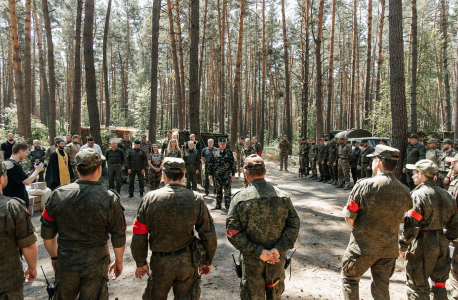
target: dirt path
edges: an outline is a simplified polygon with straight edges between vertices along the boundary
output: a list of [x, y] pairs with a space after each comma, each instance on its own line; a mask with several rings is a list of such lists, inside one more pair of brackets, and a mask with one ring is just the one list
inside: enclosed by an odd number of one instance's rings
[[[292, 277], [289, 281], [289, 270], [287, 271], [286, 288], [282, 299], [342, 299], [340, 272], [341, 266], [341, 258], [348, 243], [350, 231], [342, 216], [342, 211], [349, 193], [331, 185], [314, 182], [297, 176], [297, 168], [291, 168], [290, 172], [279, 172], [277, 164], [268, 161], [267, 166], [268, 171], [267, 178], [268, 182], [284, 190], [290, 195], [298, 213], [301, 219], [301, 228], [298, 240], [296, 244], [297, 251], [292, 264]], [[220, 300], [239, 299], [239, 280], [236, 275], [232, 263], [231, 253], [238, 254], [226, 238], [225, 227], [226, 213], [219, 211], [211, 211], [215, 224], [218, 237], [218, 247], [214, 260], [211, 274], [202, 278], [202, 287], [201, 299], [216, 299]], [[118, 280], [109, 282], [110, 299], [129, 300], [141, 299], [141, 295], [147, 279], [139, 280], [134, 277], [135, 263], [131, 257], [130, 247], [132, 235], [132, 225], [141, 200], [136, 191], [134, 198], [128, 199], [127, 186], [122, 189], [122, 200], [128, 225], [128, 232], [123, 274]], [[47, 299], [44, 278], [39, 268], [38, 278], [30, 284], [26, 285], [25, 290], [26, 299]], [[406, 299], [405, 288], [405, 272], [398, 271], [392, 276], [390, 285], [391, 299], [397, 300]], [[40, 237], [38, 242], [39, 256], [38, 269], [41, 265], [53, 282], [53, 274], [49, 257], [44, 247]], [[360, 284], [360, 299], [372, 299], [370, 292], [371, 273], [367, 271]], [[242, 179], [236, 178], [233, 184], [233, 193], [243, 188]], [[206, 202], [210, 209], [215, 205], [215, 197], [205, 197]], [[37, 234], [40, 235], [40, 217], [34, 216], [33, 221], [37, 229]], [[403, 263], [398, 260], [396, 269], [403, 269]], [[114, 259], [113, 251], [110, 258]], [[169, 299], [173, 299], [170, 293]]]

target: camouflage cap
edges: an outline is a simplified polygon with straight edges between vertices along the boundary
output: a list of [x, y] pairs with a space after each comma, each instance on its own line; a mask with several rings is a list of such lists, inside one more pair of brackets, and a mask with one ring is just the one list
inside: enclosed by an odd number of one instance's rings
[[341, 137], [340, 136], [339, 141], [345, 141], [346, 139], [346, 137]]
[[244, 162], [244, 169], [247, 170], [261, 170], [265, 169], [265, 165], [263, 160], [260, 156], [256, 154], [252, 154], [247, 157]]
[[375, 148], [375, 152], [366, 156], [367, 157], [380, 157], [391, 160], [399, 160], [399, 156], [400, 152], [398, 149], [388, 146], [380, 144], [378, 144]]
[[6, 172], [8, 170], [13, 168], [14, 166], [14, 164], [10, 161], [6, 160], [8, 161], [2, 161], [4, 162], [0, 163], [0, 176], [3, 176]]
[[453, 141], [451, 139], [447, 138], [445, 138], [445, 140], [444, 138], [442, 142], [445, 143], [452, 145], [453, 145]]
[[146, 134], [142, 134], [141, 137], [144, 138], [142, 137], [147, 137], [147, 135]]
[[412, 133], [409, 137], [410, 138], [414, 138], [418, 139], [419, 137], [416, 133]]
[[72, 138], [73, 139], [77, 138], [81, 139], [81, 136], [77, 135], [73, 135]]
[[285, 134], [281, 137], [285, 138], [289, 137]]
[[95, 149], [89, 148], [85, 149], [78, 152], [75, 158], [77, 167], [80, 168], [84, 168], [82, 169], [98, 166], [103, 162], [101, 161], [105, 161], [105, 157], [104, 156], [99, 154]]
[[61, 140], [61, 137], [56, 136], [54, 139], [54, 142], [58, 142], [56, 141]]
[[425, 140], [422, 138], [417, 139], [420, 141], [418, 142], [423, 142]]
[[221, 143], [227, 143], [227, 139], [223, 137], [221, 138], [219, 138], [218, 142]]
[[426, 142], [429, 143], [437, 143], [437, 139], [433, 138], [431, 138]]
[[184, 160], [180, 158], [166, 157], [164, 160], [162, 167], [165, 173], [175, 173], [179, 174], [180, 173], [184, 173], [185, 169], [185, 164]]
[[407, 163], [406, 168], [412, 170], [416, 170], [419, 172], [423, 173], [425, 176], [430, 177], [434, 177], [435, 175], [439, 170], [437, 165], [432, 161], [428, 159], [423, 159], [414, 164], [408, 164]]

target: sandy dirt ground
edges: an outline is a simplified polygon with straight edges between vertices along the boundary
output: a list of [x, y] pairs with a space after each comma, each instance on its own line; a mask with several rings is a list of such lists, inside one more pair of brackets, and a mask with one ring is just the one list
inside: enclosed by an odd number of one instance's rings
[[[351, 230], [346, 224], [342, 214], [349, 192], [337, 189], [332, 185], [315, 182], [308, 179], [298, 177], [297, 168], [291, 167], [289, 172], [279, 172], [278, 163], [267, 162], [267, 181], [289, 194], [301, 219], [301, 229], [295, 246], [297, 250], [292, 265], [292, 273], [291, 280], [287, 269], [286, 286], [282, 299], [342, 299], [340, 271], [341, 273], [341, 258], [346, 248]], [[225, 222], [227, 213], [221, 211], [210, 211], [214, 220], [218, 238], [218, 247], [214, 260], [211, 274], [202, 278], [201, 299], [239, 299], [239, 281], [234, 270], [231, 253], [238, 254], [226, 238]], [[140, 299], [146, 283], [146, 278], [139, 280], [134, 277], [135, 264], [130, 251], [132, 235], [132, 225], [135, 218], [137, 209], [141, 201], [137, 184], [134, 198], [128, 199], [128, 186], [124, 185], [121, 194], [128, 226], [127, 233], [127, 243], [122, 276], [115, 281], [110, 280], [109, 285], [110, 299], [129, 300]], [[25, 286], [25, 299], [47, 299], [45, 280], [39, 268], [41, 265], [52, 283], [54, 278], [50, 259], [39, 236], [38, 247], [38, 278], [33, 282]], [[404, 263], [398, 259], [395, 273], [392, 277], [390, 287], [391, 299], [400, 300], [406, 298]], [[370, 291], [371, 274], [369, 270], [363, 277], [360, 284], [360, 299], [372, 299]], [[243, 179], [236, 177], [231, 188], [234, 193], [243, 188]], [[210, 196], [205, 198], [208, 207], [213, 208], [215, 204], [212, 187]], [[40, 237], [40, 216], [34, 216], [33, 221]], [[203, 189], [199, 186], [199, 192], [204, 193]], [[168, 299], [174, 299], [171, 292]], [[110, 259], [114, 259], [113, 250]], [[447, 282], [447, 289], [451, 288]]]

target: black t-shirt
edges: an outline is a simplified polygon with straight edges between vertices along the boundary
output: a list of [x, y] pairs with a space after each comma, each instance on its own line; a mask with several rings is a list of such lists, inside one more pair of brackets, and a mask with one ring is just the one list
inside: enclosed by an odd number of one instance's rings
[[17, 162], [13, 160], [7, 159], [14, 164], [13, 168], [7, 171], [8, 184], [3, 190], [3, 194], [6, 196], [19, 198], [25, 201], [27, 208], [29, 205], [28, 194], [26, 190], [25, 186], [22, 182], [28, 178], [27, 174], [23, 170], [21, 165]]
[[12, 144], [7, 141], [3, 143], [2, 142], [0, 150], [3, 151], [4, 151], [4, 160], [9, 159], [11, 157], [12, 153], [12, 149], [16, 142], [15, 140]]

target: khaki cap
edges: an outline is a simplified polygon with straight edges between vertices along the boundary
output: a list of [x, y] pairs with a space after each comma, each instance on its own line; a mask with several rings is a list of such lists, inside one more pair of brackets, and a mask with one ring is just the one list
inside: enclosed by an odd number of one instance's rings
[[437, 139], [433, 138], [431, 138], [426, 142], [429, 143], [437, 143]]
[[435, 175], [439, 170], [437, 165], [432, 161], [428, 159], [424, 159], [419, 161], [415, 164], [408, 164], [407, 163], [406, 168], [412, 170], [416, 170], [419, 172], [423, 173], [425, 176], [430, 177], [434, 177]]
[[77, 135], [73, 135], [72, 138], [73, 139], [77, 138], [81, 139], [81, 136]]
[[185, 163], [183, 159], [179, 158], [168, 157], [164, 159], [164, 161], [162, 167], [165, 173], [184, 173], [185, 169]]
[[375, 152], [366, 156], [367, 157], [377, 157], [379, 156], [386, 159], [393, 160], [399, 160], [399, 156], [400, 152], [398, 149], [384, 145], [378, 144], [375, 148]]
[[13, 168], [14, 166], [14, 164], [10, 161], [6, 160], [8, 161], [5, 161], [1, 163], [0, 164], [0, 176], [3, 176], [6, 172], [8, 170]]
[[260, 156], [256, 154], [252, 154], [247, 157], [244, 162], [244, 169], [247, 170], [261, 170], [265, 169], [265, 165], [263, 160]]
[[444, 138], [442, 142], [445, 143], [452, 145], [453, 145], [453, 141], [451, 139], [447, 138], [445, 138], [445, 140]]
[[104, 156], [99, 154], [96, 150], [92, 149], [85, 149], [78, 152], [75, 158], [77, 167], [79, 168], [83, 168], [84, 169], [93, 167], [98, 166], [103, 162], [101, 161], [105, 161], [105, 157]]

